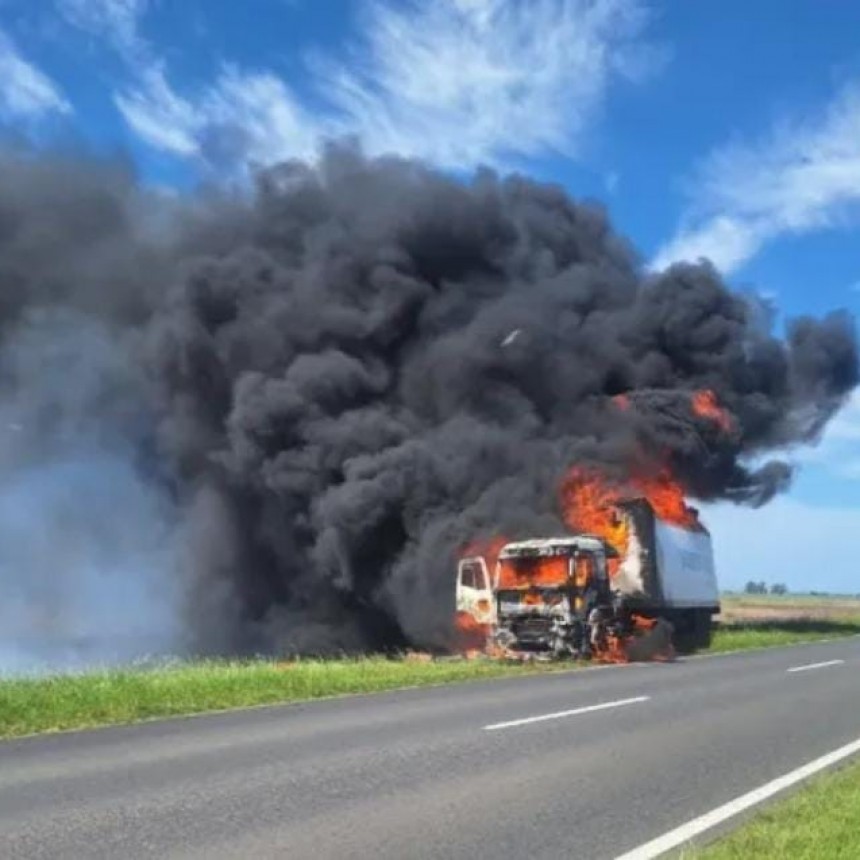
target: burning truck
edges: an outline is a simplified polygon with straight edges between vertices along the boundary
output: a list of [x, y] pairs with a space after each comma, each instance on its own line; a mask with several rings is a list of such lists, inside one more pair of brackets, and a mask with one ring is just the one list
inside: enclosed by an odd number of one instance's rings
[[459, 629], [472, 638], [472, 644], [506, 656], [581, 657], [614, 662], [671, 656], [675, 647], [686, 652], [710, 644], [712, 617], [720, 608], [711, 537], [693, 508], [686, 506], [678, 488], [664, 477], [640, 484], [641, 496], [622, 498], [597, 476], [574, 472], [562, 495], [572, 507], [569, 520], [589, 522], [592, 530], [556, 537], [507, 542], [501, 540], [459, 560], [455, 593]]

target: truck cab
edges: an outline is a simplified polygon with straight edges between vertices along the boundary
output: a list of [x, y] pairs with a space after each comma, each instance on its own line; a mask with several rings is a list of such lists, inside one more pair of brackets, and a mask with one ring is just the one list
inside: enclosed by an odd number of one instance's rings
[[612, 601], [606, 559], [616, 553], [602, 539], [586, 535], [577, 535], [507, 543], [500, 551], [492, 573], [483, 557], [475, 556], [459, 561], [457, 582], [457, 611], [470, 616], [477, 623], [487, 626], [494, 643], [508, 650], [544, 652], [556, 655], [581, 653], [589, 651], [588, 628], [589, 615], [596, 609], [606, 606]]

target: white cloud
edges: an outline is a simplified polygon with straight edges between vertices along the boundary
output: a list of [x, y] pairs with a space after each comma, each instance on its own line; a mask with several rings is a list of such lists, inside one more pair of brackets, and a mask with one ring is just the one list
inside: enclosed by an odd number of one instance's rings
[[0, 118], [7, 120], [32, 120], [51, 113], [68, 114], [72, 112], [70, 104], [62, 95], [53, 81], [21, 55], [12, 40], [0, 30]]
[[130, 91], [117, 93], [114, 98], [118, 108], [127, 122], [141, 138], [154, 147], [184, 156], [194, 155], [199, 150], [195, 136], [199, 119], [191, 103], [177, 95], [166, 80], [163, 68], [160, 64], [153, 64], [141, 72], [139, 84]]
[[639, 78], [655, 57], [636, 41], [647, 19], [642, 4], [633, 0], [533, 0], [527, 3], [504, 0], [439, 0], [435, 2], [372, 3], [363, 25], [363, 47], [356, 62], [349, 65], [317, 62], [325, 94], [338, 109], [340, 130], [358, 135], [370, 152], [392, 152], [421, 157], [452, 167], [469, 167], [478, 162], [500, 163], [512, 158], [551, 152], [575, 155], [614, 78]]
[[[639, 39], [648, 18], [642, 0], [369, 0], [361, 19], [359, 39], [350, 47], [348, 64], [318, 55], [308, 65], [325, 109], [310, 111], [285, 82], [268, 70], [243, 70], [225, 64], [213, 82], [179, 91], [170, 84], [163, 62], [143, 43], [136, 28], [146, 4], [141, 0], [59, 0], [67, 9], [67, 18], [93, 33], [100, 18], [93, 9], [113, 9], [110, 26], [100, 25], [121, 52], [130, 53], [123, 46], [134, 45], [138, 66], [133, 84], [116, 93], [115, 102], [130, 126], [151, 145], [183, 156], [203, 156], [229, 148], [247, 160], [266, 161], [292, 156], [309, 157], [323, 138], [339, 135], [357, 137], [370, 154], [389, 152], [420, 157], [448, 167], [470, 167], [480, 162], [503, 164], [515, 159], [552, 152], [575, 156], [614, 79], [639, 80], [659, 62], [659, 52]], [[152, 54], [141, 69], [142, 45]]]
[[860, 199], [860, 82], [844, 87], [820, 115], [780, 124], [761, 140], [752, 144], [735, 143], [718, 149], [708, 157], [692, 181], [693, 205], [677, 235], [657, 254], [652, 266], [658, 270], [677, 260], [707, 258], [725, 272], [733, 271], [755, 255], [766, 243], [782, 235], [800, 234], [840, 225]]
[[222, 131], [218, 136], [218, 145], [230, 147], [234, 152], [221, 153], [227, 157], [244, 155], [249, 161], [262, 162], [290, 157], [312, 157], [317, 141], [317, 134], [323, 130], [304, 110], [283, 82], [274, 75], [266, 73], [243, 73], [237, 68], [228, 66], [223, 69], [215, 85], [208, 93], [203, 104], [206, 131]]
[[270, 74], [244, 73], [234, 67], [224, 66], [215, 82], [191, 100], [179, 95], [169, 86], [160, 63], [144, 70], [136, 87], [116, 95], [116, 104], [130, 126], [151, 146], [182, 156], [204, 157], [216, 163], [266, 162], [275, 159], [300, 156], [307, 158], [313, 156], [319, 126], [303, 110], [280, 79]]
[[243, 72], [225, 64], [214, 82], [186, 95], [177, 91], [169, 81], [165, 63], [154, 48], [140, 33], [140, 26], [151, 0], [57, 0], [59, 10], [69, 23], [87, 33], [104, 39], [129, 64], [134, 84], [114, 92], [114, 102], [129, 126], [150, 146], [184, 157], [211, 157], [215, 160], [260, 161], [292, 155], [308, 156], [312, 153], [315, 124], [303, 112], [284, 83], [272, 74]]
[[764, 507], [754, 510], [725, 503], [702, 508], [702, 516], [713, 536], [718, 579], [722, 588], [740, 589], [749, 580], [786, 583], [792, 591], [817, 590], [850, 593], [860, 593], [860, 586], [853, 563], [860, 551], [857, 530], [860, 507], [818, 507], [787, 497], [779, 497]]
[[708, 259], [724, 272], [730, 272], [738, 268], [755, 254], [767, 238], [763, 225], [755, 223], [745, 223], [743, 219], [735, 216], [722, 214], [713, 216], [698, 227], [688, 231], [683, 230], [661, 249], [652, 264], [653, 269], [662, 269], [676, 261], [696, 261], [703, 258]]
[[106, 39], [111, 46], [130, 59], [134, 56], [145, 51], [145, 46], [139, 35], [139, 24], [149, 5], [149, 0], [56, 0], [58, 12], [72, 25], [94, 36]]

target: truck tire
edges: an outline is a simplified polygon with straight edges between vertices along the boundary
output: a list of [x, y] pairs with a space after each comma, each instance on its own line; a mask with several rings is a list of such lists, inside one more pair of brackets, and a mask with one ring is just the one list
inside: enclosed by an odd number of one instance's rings
[[693, 633], [689, 630], [676, 630], [674, 637], [674, 645], [677, 653], [684, 655], [693, 653], [696, 649], [696, 641]]
[[712, 642], [712, 618], [709, 610], [701, 610], [698, 614], [696, 625], [696, 649], [706, 649], [710, 647]]
[[711, 643], [711, 614], [709, 610], [692, 609], [676, 611], [670, 619], [675, 625], [674, 645], [677, 651], [682, 654], [688, 654], [700, 649], [708, 648]]
[[712, 636], [711, 614], [709, 610], [696, 609], [683, 612], [683, 620], [677, 629], [675, 645], [680, 653], [690, 653], [710, 647]]

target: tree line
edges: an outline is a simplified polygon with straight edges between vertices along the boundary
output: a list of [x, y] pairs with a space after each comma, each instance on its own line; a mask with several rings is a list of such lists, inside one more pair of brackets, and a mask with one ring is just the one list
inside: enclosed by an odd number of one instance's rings
[[777, 583], [769, 586], [765, 581], [748, 581], [744, 589], [744, 593], [749, 594], [757, 594], [762, 595], [766, 594], [783, 595], [788, 593], [788, 586], [782, 583]]

